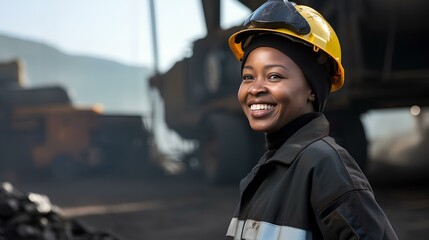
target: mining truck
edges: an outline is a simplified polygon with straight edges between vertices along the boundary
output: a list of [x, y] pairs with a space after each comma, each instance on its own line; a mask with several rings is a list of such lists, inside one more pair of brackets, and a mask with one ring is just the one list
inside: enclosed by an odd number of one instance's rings
[[150, 136], [142, 121], [142, 116], [136, 115], [119, 115], [102, 113], [98, 106], [74, 106], [65, 89], [59, 86], [51, 86], [26, 88], [22, 82], [21, 62], [13, 60], [9, 62], [0, 64], [0, 175], [7, 177], [32, 176], [50, 176], [57, 179], [66, 179], [88, 173], [111, 173], [126, 174], [142, 172], [150, 165], [148, 140]]
[[[341, 0], [321, 1], [303, 1], [295, 0], [296, 4], [305, 4], [318, 10], [331, 24], [338, 34], [342, 47], [342, 61], [345, 68], [345, 84], [341, 90], [330, 95], [324, 112], [330, 122], [331, 134], [339, 144], [345, 146], [364, 171], [367, 160], [367, 143], [365, 131], [360, 119], [361, 114], [371, 109], [406, 107], [414, 105], [429, 106], [429, 46], [426, 42], [426, 37], [429, 32], [429, 22], [423, 20], [429, 7], [429, 2], [424, 0], [415, 0], [407, 1], [391, 0], [345, 1]], [[241, 28], [240, 26], [222, 30], [220, 26], [220, 1], [202, 0], [207, 30], [207, 35], [193, 43], [193, 55], [178, 62], [165, 73], [154, 75], [151, 79], [151, 85], [158, 88], [165, 102], [166, 123], [185, 137], [199, 140], [199, 149], [190, 158], [199, 163], [195, 164], [209, 182], [218, 183], [235, 181], [241, 178], [256, 162], [264, 149], [264, 136], [251, 131], [238, 104], [236, 95], [240, 82], [240, 64], [229, 50], [227, 40], [231, 34]], [[265, 2], [260, 0], [239, 0], [252, 11]]]

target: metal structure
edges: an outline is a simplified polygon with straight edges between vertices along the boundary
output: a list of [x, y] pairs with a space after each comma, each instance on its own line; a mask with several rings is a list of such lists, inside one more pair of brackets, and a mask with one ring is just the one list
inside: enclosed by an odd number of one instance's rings
[[[332, 134], [340, 144], [345, 146], [364, 169], [367, 158], [367, 144], [364, 130], [359, 116], [366, 111], [372, 109], [407, 107], [414, 105], [429, 106], [429, 62], [427, 58], [429, 46], [426, 42], [426, 36], [429, 32], [429, 23], [423, 20], [429, 7], [429, 2], [422, 0], [401, 1], [397, 0], [381, 1], [338, 0], [324, 1], [303, 1], [295, 3], [308, 5], [318, 10], [331, 24], [336, 31], [342, 44], [343, 60], [346, 76], [345, 85], [341, 91], [332, 94], [329, 98], [325, 113], [330, 121]], [[237, 180], [241, 178], [260, 156], [263, 148], [263, 136], [253, 133], [248, 126], [236, 99], [236, 93], [240, 82], [239, 64], [230, 52], [227, 43], [227, 38], [241, 26], [225, 29], [220, 29], [220, 1], [202, 0], [208, 32], [207, 36], [194, 42], [193, 55], [178, 62], [164, 74], [157, 74], [151, 78], [151, 85], [157, 87], [165, 101], [166, 119], [168, 125], [187, 138], [195, 138], [199, 140], [200, 146], [196, 154], [205, 177], [211, 182], [217, 183]], [[239, 0], [253, 11], [265, 1]]]

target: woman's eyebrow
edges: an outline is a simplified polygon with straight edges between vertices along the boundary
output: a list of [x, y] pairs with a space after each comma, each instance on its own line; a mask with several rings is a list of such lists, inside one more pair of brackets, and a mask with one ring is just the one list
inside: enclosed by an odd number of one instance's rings
[[270, 64], [265, 66], [266, 69], [278, 67], [282, 68], [286, 70], [290, 70], [285, 66], [280, 64]]
[[[268, 64], [270, 65], [265, 65], [264, 68], [266, 69], [278, 67], [285, 69], [285, 70], [289, 70], [286, 66], [279, 64]], [[252, 69], [254, 68], [250, 65], [247, 65], [243, 66], [243, 69]]]

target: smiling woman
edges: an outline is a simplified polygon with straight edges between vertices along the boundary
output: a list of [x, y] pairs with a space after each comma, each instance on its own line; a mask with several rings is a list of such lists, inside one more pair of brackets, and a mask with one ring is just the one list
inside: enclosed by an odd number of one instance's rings
[[310, 100], [312, 92], [300, 68], [287, 56], [274, 48], [260, 47], [251, 52], [247, 61], [243, 68], [243, 81], [238, 92], [238, 97], [244, 112], [248, 119], [252, 129], [269, 133], [277, 131], [288, 123], [302, 114], [315, 111]]
[[317, 12], [311, 8], [281, 0], [269, 0], [250, 15], [244, 24], [244, 29], [232, 34], [229, 40], [229, 45], [233, 53], [242, 64], [242, 79], [238, 93], [238, 99], [252, 129], [265, 133], [267, 150], [249, 174], [241, 181], [240, 188], [241, 196], [238, 206], [227, 231], [227, 237], [231, 239], [291, 239], [295, 240], [314, 239], [398, 239], [384, 213], [375, 200], [370, 184], [353, 158], [329, 136], [329, 123], [322, 112], [326, 103], [328, 94], [341, 88], [344, 81], [344, 70], [341, 63], [341, 50], [337, 36], [326, 20]]

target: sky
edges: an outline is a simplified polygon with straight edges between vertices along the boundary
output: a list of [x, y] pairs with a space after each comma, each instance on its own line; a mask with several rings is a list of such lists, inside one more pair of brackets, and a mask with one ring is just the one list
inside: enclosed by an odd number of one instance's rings
[[[109, 59], [127, 64], [148, 66], [152, 68], [154, 64], [150, 23], [149, 0], [12, 0], [0, 0], [0, 34], [4, 34], [46, 43], [70, 54], [91, 56]], [[202, 9], [200, 0], [155, 0], [159, 61], [159, 65], [161, 72], [168, 70], [174, 63], [191, 53], [192, 41], [205, 36], [206, 32]], [[221, 0], [222, 11], [221, 26], [226, 27], [240, 24], [250, 11], [236, 0]]]

